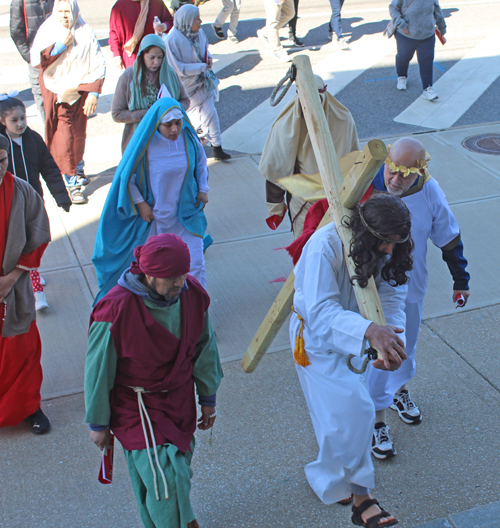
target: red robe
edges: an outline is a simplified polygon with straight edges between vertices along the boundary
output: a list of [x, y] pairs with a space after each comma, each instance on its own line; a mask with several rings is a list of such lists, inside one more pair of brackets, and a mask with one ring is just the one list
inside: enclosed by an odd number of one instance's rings
[[[113, 6], [110, 17], [110, 21], [109, 44], [114, 57], [121, 57], [125, 68], [132, 66], [135, 61], [140, 45], [140, 40], [133, 53], [130, 57], [124, 52], [123, 47], [133, 36], [135, 25], [140, 13], [140, 2], [131, 0], [118, 0]], [[158, 16], [159, 20], [167, 25], [167, 33], [173, 26], [173, 18], [163, 2], [163, 0], [149, 0], [149, 9], [145, 24], [143, 37], [154, 32], [153, 25], [154, 17]]]
[[[6, 310], [10, 309], [7, 296], [6, 303], [0, 303], [0, 427], [7, 426], [15, 426], [28, 416], [34, 413], [40, 406], [40, 392], [43, 376], [40, 362], [41, 356], [41, 342], [35, 320], [32, 321], [27, 332], [8, 337], [2, 335]], [[0, 262], [5, 262], [5, 251], [8, 246], [9, 220], [18, 204], [13, 201], [15, 182], [13, 175], [7, 172], [0, 187]], [[38, 268], [47, 243], [43, 243], [38, 247], [27, 253], [20, 253], [16, 265], [28, 269]], [[0, 277], [8, 274], [11, 270], [5, 270], [2, 265], [0, 269]], [[34, 306], [34, 298], [31, 292], [32, 300]], [[34, 190], [30, 188], [32, 193], [37, 194]], [[30, 229], [28, 223], [25, 228]]]

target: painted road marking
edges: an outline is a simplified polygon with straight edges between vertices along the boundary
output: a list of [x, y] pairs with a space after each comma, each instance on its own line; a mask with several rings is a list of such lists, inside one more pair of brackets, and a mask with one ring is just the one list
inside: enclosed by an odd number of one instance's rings
[[[350, 52], [336, 50], [326, 59], [313, 66], [313, 71], [324, 79], [328, 86], [328, 91], [333, 95], [337, 94], [356, 78], [390, 52], [394, 52], [395, 44], [392, 39], [383, 39], [367, 42], [357, 41], [352, 44]], [[282, 102], [274, 108], [270, 106], [268, 99], [255, 108], [221, 134], [224, 148], [247, 153], [261, 153], [273, 122], [288, 102], [296, 94], [295, 87], [287, 92]]]

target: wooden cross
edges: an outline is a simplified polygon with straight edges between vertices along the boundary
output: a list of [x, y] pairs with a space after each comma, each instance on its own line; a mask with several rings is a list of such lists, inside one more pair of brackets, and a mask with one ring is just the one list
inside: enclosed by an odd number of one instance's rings
[[[297, 55], [293, 61], [296, 67], [296, 81], [299, 98], [330, 209], [323, 219], [318, 229], [333, 219], [344, 248], [344, 257], [351, 277], [355, 275], [354, 262], [348, 256], [351, 238], [350, 230], [342, 226], [342, 217], [350, 215], [350, 209], [356, 206], [387, 157], [387, 149], [381, 140], [371, 140], [361, 153], [350, 171], [344, 176], [340, 168], [337, 156], [324, 111], [321, 105], [309, 58], [305, 55]], [[292, 271], [254, 337], [242, 361], [243, 370], [248, 373], [253, 372], [266, 352], [279, 331], [291, 310], [294, 291], [294, 274]], [[365, 288], [361, 288], [355, 280], [353, 287], [361, 315], [379, 325], [386, 325], [385, 319], [373, 276]]]

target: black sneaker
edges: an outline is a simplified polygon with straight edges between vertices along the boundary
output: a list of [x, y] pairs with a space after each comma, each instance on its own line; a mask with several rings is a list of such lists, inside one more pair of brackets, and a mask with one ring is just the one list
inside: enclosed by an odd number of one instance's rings
[[388, 425], [380, 421], [379, 423], [375, 424], [372, 442], [372, 450], [371, 448], [372, 455], [379, 459], [385, 459], [390, 458], [396, 455], [396, 451], [393, 444], [393, 439], [389, 431], [390, 429]]
[[47, 416], [43, 412], [40, 407], [36, 412], [31, 415], [27, 417], [28, 423], [29, 422], [32, 433], [37, 434], [42, 434], [48, 432], [50, 429], [50, 422]]
[[290, 34], [288, 38], [288, 44], [292, 46], [293, 47], [304, 47], [305, 45], [301, 40], [294, 35], [292, 34]]
[[221, 40], [225, 39], [225, 36], [223, 32], [221, 27], [218, 27], [213, 24], [212, 25], [213, 29], [216, 36]]

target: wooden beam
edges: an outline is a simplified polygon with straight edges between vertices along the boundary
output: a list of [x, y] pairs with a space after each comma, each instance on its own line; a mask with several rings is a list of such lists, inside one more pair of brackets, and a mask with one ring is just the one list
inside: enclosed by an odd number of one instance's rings
[[[297, 55], [293, 60], [297, 70], [296, 82], [300, 101], [321, 177], [324, 185], [327, 198], [330, 206], [329, 210], [337, 227], [337, 231], [343, 243], [345, 260], [351, 277], [355, 275], [354, 262], [347, 256], [351, 240], [350, 231], [342, 227], [342, 217], [350, 215], [350, 211], [345, 207], [340, 198], [340, 189], [344, 183], [333, 141], [328, 126], [325, 114], [321, 105], [309, 57], [305, 55]], [[365, 288], [361, 288], [355, 280], [353, 287], [361, 315], [379, 325], [387, 325], [373, 276]]]
[[[340, 225], [340, 218], [351, 213], [347, 210], [356, 206], [387, 157], [387, 151], [384, 143], [377, 139], [369, 141], [348, 172], [342, 174], [324, 112], [321, 106], [308, 57], [298, 55], [294, 61], [301, 73], [297, 83], [305, 117], [309, 110], [313, 113], [306, 118], [309, 134], [313, 138], [312, 143], [325, 189], [329, 188], [330, 200], [330, 208], [317, 229], [331, 221], [333, 208], [337, 213], [336, 226]], [[292, 272], [262, 323], [249, 346], [242, 361], [242, 366], [245, 372], [250, 373], [254, 371], [284, 323], [291, 310], [294, 292], [294, 273]], [[354, 288], [361, 314], [365, 317], [381, 325], [386, 324], [373, 277], [366, 289]], [[346, 229], [342, 228], [338, 230], [342, 240], [344, 249], [349, 246], [351, 236]], [[345, 254], [351, 276], [355, 274], [353, 263]], [[325, 173], [331, 176], [325, 184]], [[303, 96], [303, 90], [308, 83], [309, 87]], [[358, 296], [357, 290], [361, 290], [362, 294]], [[335, 192], [335, 199], [331, 197]]]
[[[293, 271], [292, 271], [272, 305], [249, 346], [242, 361], [242, 368], [247, 373], [253, 372], [268, 349], [290, 313], [292, 308], [294, 292], [294, 284], [295, 276]], [[331, 216], [327, 211], [317, 229], [319, 229], [331, 222]]]

